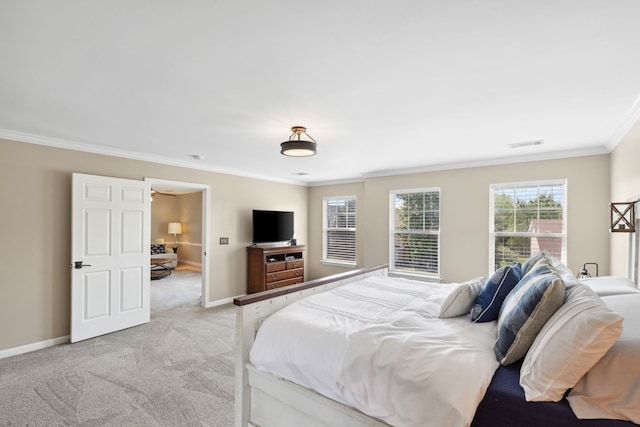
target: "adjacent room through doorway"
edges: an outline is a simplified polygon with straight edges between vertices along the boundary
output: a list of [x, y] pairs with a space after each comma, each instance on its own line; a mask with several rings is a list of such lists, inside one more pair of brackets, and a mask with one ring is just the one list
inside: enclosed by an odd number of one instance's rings
[[208, 299], [206, 250], [208, 242], [208, 196], [209, 186], [198, 184], [147, 178], [151, 185], [151, 244], [152, 279], [151, 284], [151, 312], [153, 313], [165, 306], [178, 304], [185, 307], [191, 306], [195, 298], [201, 307], [206, 307]]

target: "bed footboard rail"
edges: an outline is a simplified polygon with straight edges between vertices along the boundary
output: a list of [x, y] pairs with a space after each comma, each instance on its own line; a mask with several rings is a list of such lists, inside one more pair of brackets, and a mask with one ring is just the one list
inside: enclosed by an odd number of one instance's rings
[[326, 291], [338, 286], [373, 276], [388, 276], [388, 265], [382, 265], [374, 267], [360, 269], [298, 284], [235, 298], [233, 303], [237, 306], [236, 317], [236, 371], [235, 394], [235, 427], [250, 427], [251, 413], [251, 392], [249, 384], [247, 366], [250, 350], [254, 342], [256, 332], [261, 324], [269, 315], [294, 302], [309, 295]]

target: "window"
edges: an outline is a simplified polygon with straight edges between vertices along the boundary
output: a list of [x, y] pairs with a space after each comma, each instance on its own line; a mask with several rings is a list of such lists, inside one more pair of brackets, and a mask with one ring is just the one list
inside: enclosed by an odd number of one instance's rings
[[495, 184], [490, 186], [490, 272], [511, 262], [519, 261], [524, 262], [533, 254], [541, 250], [546, 250], [553, 256], [566, 263], [566, 180], [508, 184]]
[[440, 190], [431, 188], [397, 191], [392, 191], [390, 195], [390, 229], [391, 233], [390, 242], [390, 269], [397, 273], [406, 273], [427, 276], [439, 276], [439, 246]]
[[355, 197], [346, 197], [342, 198], [323, 198], [323, 262], [355, 265], [356, 247], [356, 201]]

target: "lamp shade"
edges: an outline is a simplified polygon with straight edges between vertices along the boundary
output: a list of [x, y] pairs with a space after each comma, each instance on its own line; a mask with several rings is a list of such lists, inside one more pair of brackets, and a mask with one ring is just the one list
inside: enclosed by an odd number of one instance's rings
[[181, 223], [177, 222], [173, 222], [168, 224], [168, 234], [181, 234], [182, 230]]
[[[306, 128], [301, 126], [295, 126], [291, 128], [292, 132], [288, 141], [281, 142], [281, 154], [292, 157], [306, 157], [315, 155], [317, 144], [314, 139], [309, 136], [306, 132]], [[302, 134], [306, 135], [310, 140], [302, 140], [301, 137]]]
[[316, 148], [317, 144], [314, 142], [302, 140], [292, 140], [292, 141], [281, 142], [281, 154], [293, 157], [305, 157], [312, 156], [316, 154]]

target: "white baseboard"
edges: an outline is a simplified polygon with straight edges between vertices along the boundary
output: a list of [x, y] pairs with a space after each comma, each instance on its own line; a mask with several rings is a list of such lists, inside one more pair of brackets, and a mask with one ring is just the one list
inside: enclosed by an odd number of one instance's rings
[[70, 336], [65, 336], [52, 339], [29, 344], [22, 346], [8, 349], [4, 350], [0, 350], [0, 359], [2, 359], [14, 356], [19, 355], [46, 348], [56, 346], [56, 345], [68, 343], [70, 339]]
[[[70, 339], [70, 336], [65, 336], [39, 342], [33, 343], [18, 347], [6, 349], [7, 350], [0, 350], [0, 359], [6, 358], [31, 352], [58, 345], [68, 343]], [[237, 296], [209, 302], [206, 304], [206, 308], [210, 308], [232, 303], [235, 298], [244, 295], [239, 295]]]
[[205, 308], [217, 307], [218, 306], [224, 305], [230, 303], [232, 303], [235, 298], [246, 295], [247, 294], [242, 294], [244, 295], [240, 295], [233, 297], [223, 299], [209, 302], [207, 303]]
[[201, 268], [202, 266], [202, 264], [201, 263], [193, 262], [194, 261], [180, 260], [179, 258], [178, 263], [181, 264], [185, 264], [195, 266]]

